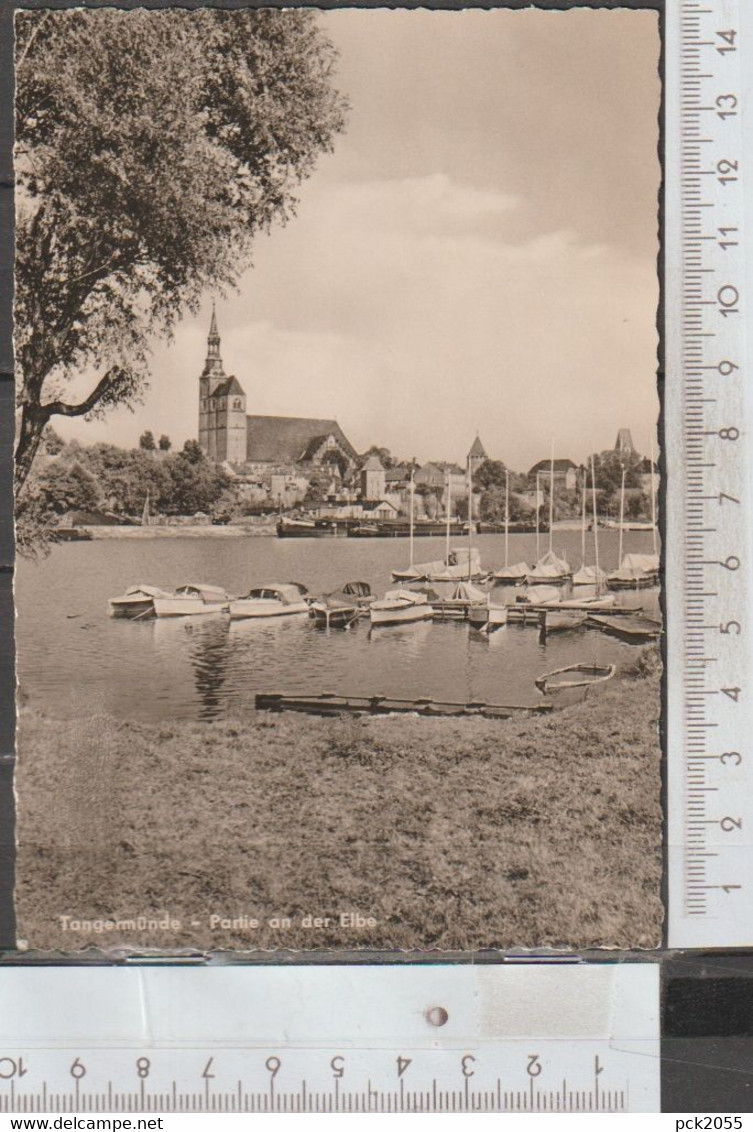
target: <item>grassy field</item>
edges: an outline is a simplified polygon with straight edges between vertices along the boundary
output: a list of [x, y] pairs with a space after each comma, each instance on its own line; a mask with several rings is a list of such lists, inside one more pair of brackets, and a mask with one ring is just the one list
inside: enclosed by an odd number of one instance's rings
[[[382, 948], [652, 947], [661, 940], [661, 823], [658, 677], [650, 663], [636, 677], [613, 682], [585, 703], [545, 717], [503, 721], [391, 718], [329, 720], [285, 714], [236, 723], [140, 725], [99, 718], [70, 724], [23, 712], [19, 727], [18, 935], [35, 947], [137, 946], [263, 949], [366, 946]], [[79, 921], [129, 920], [140, 915], [172, 920], [171, 925], [98, 930]], [[375, 919], [375, 926], [338, 918], [351, 913]], [[247, 919], [233, 928], [210, 918]]]

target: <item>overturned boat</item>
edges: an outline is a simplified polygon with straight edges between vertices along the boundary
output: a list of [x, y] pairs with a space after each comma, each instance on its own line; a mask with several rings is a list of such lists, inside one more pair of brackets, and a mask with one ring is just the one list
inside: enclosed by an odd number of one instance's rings
[[644, 616], [605, 616], [594, 614], [588, 614], [588, 625], [628, 642], [639, 644], [646, 643], [657, 639], [662, 631], [662, 623], [656, 619]]

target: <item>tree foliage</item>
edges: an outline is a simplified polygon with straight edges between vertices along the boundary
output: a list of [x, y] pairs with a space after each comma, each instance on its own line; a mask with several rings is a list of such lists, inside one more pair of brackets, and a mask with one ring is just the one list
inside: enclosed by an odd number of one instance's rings
[[167, 434], [162, 434], [159, 439], [158, 444], [159, 450], [165, 452], [169, 451], [172, 447], [172, 443], [170, 438]]
[[154, 436], [151, 430], [145, 430], [141, 435], [139, 439], [139, 448], [145, 451], [155, 451], [156, 447]]
[[[609, 495], [621, 491], [622, 473], [625, 469], [625, 488], [636, 488], [641, 486], [641, 468], [644, 458], [634, 452], [608, 450], [593, 455], [593, 462], [597, 487]], [[589, 459], [587, 466], [590, 480], [591, 460]]]
[[[116, 404], [134, 405], [146, 384], [148, 343], [154, 335], [169, 334], [182, 313], [196, 310], [203, 292], [231, 288], [250, 264], [254, 237], [295, 214], [297, 187], [343, 127], [344, 101], [331, 85], [335, 53], [312, 12], [300, 10], [25, 11], [17, 14], [16, 159], [18, 206], [16, 234], [16, 341], [21, 419], [16, 457], [17, 485], [24, 483], [49, 418], [103, 413]], [[72, 378], [89, 374], [91, 391], [79, 399], [71, 389]]]

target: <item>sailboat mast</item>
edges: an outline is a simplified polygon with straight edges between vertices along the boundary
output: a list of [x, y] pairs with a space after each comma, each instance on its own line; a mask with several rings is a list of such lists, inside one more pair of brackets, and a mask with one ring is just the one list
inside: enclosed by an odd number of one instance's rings
[[552, 441], [550, 461], [550, 487], [549, 510], [549, 551], [552, 552], [553, 528], [554, 506], [554, 445]]
[[505, 500], [505, 568], [509, 563], [509, 470], [506, 469]]
[[410, 515], [409, 538], [409, 564], [412, 569], [414, 563], [414, 505], [415, 485], [414, 481], [415, 465], [413, 462], [411, 465], [410, 490]]
[[472, 466], [470, 452], [468, 456], [467, 467], [468, 499], [468, 580], [470, 581], [472, 574], [472, 551], [473, 517], [472, 512], [473, 508], [472, 489], [472, 477], [471, 470]]
[[654, 554], [657, 555], [657, 534], [656, 511], [656, 482], [655, 469], [654, 446], [653, 438], [652, 436], [650, 451], [651, 505], [653, 548]]
[[587, 508], [587, 469], [583, 468], [582, 491], [582, 518], [581, 541], [581, 568], [585, 568], [586, 548]]
[[449, 565], [451, 535], [451, 474], [449, 468], [446, 473], [446, 561]]
[[594, 543], [595, 567], [598, 588], [600, 589], [599, 572], [598, 528], [597, 500], [594, 459], [592, 454], [591, 459], [592, 491], [593, 517]]
[[618, 569], [620, 568], [623, 556], [623, 539], [624, 517], [625, 491], [625, 470], [623, 466], [622, 470], [621, 483], [620, 512], [619, 543], [618, 560]]
[[537, 471], [536, 476], [535, 512], [536, 514], [536, 562], [540, 557], [540, 471]]

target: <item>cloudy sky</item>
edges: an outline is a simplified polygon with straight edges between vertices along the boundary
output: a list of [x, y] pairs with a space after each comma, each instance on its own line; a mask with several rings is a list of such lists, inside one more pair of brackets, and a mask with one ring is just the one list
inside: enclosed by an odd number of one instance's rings
[[[555, 451], [578, 461], [591, 451], [611, 447], [619, 427], [631, 428], [636, 446], [647, 452], [656, 421], [657, 197], [660, 175], [657, 153], [659, 99], [657, 14], [649, 11], [449, 11], [339, 10], [319, 17], [340, 52], [338, 84], [352, 102], [347, 131], [301, 191], [298, 218], [258, 243], [254, 268], [242, 280], [240, 292], [217, 304], [225, 368], [244, 384], [250, 413], [336, 417], [359, 451], [376, 442], [405, 457], [462, 459], [478, 430], [490, 455], [521, 469]], [[154, 344], [152, 386], [136, 416], [121, 410], [103, 422], [65, 422], [65, 435], [131, 445], [145, 427], [170, 434], [175, 445], [197, 434], [198, 388], [211, 306], [209, 294], [200, 318], [182, 323], [171, 346]]]

